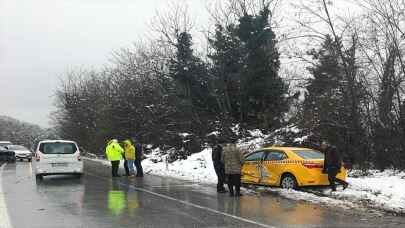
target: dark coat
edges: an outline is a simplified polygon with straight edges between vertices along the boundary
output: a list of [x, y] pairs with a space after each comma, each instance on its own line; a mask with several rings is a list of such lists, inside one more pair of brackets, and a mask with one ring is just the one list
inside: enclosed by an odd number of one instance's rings
[[135, 160], [142, 160], [143, 154], [142, 148], [142, 144], [137, 142], [135, 145]]
[[324, 171], [327, 172], [327, 170], [331, 169], [335, 169], [340, 170], [342, 165], [342, 159], [340, 153], [335, 146], [328, 146], [324, 152], [325, 154], [324, 167]]
[[215, 146], [212, 151], [212, 159], [214, 166], [217, 165], [219, 165], [223, 164], [222, 159], [221, 161], [223, 150], [222, 146], [218, 144], [218, 145]]

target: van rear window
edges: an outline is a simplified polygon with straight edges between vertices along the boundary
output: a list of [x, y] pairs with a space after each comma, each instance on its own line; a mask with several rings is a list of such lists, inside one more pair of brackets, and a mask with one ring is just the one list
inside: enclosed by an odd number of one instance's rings
[[304, 159], [324, 159], [324, 154], [318, 151], [312, 150], [301, 150], [303, 151], [297, 150], [292, 151], [297, 154], [300, 157]]
[[41, 143], [39, 150], [43, 153], [46, 154], [72, 154], [76, 152], [77, 150], [77, 148], [75, 144], [74, 143], [56, 142], [53, 142], [49, 143]]

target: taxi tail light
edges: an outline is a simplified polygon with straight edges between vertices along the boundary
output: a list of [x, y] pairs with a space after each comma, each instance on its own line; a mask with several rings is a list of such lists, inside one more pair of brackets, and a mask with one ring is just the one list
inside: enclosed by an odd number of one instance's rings
[[304, 165], [305, 167], [310, 169], [313, 168], [323, 168], [323, 165], [318, 163], [306, 162], [308, 163], [303, 163], [303, 167]]

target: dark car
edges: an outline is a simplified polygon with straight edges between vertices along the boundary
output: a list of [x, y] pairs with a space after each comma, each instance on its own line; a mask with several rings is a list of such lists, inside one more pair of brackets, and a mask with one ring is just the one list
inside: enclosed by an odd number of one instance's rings
[[13, 151], [8, 150], [4, 147], [0, 146], [0, 161], [5, 162], [14, 162], [16, 161], [15, 154]]

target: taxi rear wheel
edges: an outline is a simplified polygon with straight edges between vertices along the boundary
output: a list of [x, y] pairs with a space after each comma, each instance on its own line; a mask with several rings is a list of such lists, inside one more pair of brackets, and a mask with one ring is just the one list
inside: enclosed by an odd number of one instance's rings
[[293, 175], [289, 174], [284, 174], [282, 177], [280, 185], [281, 188], [286, 189], [296, 189], [298, 186], [296, 179]]

